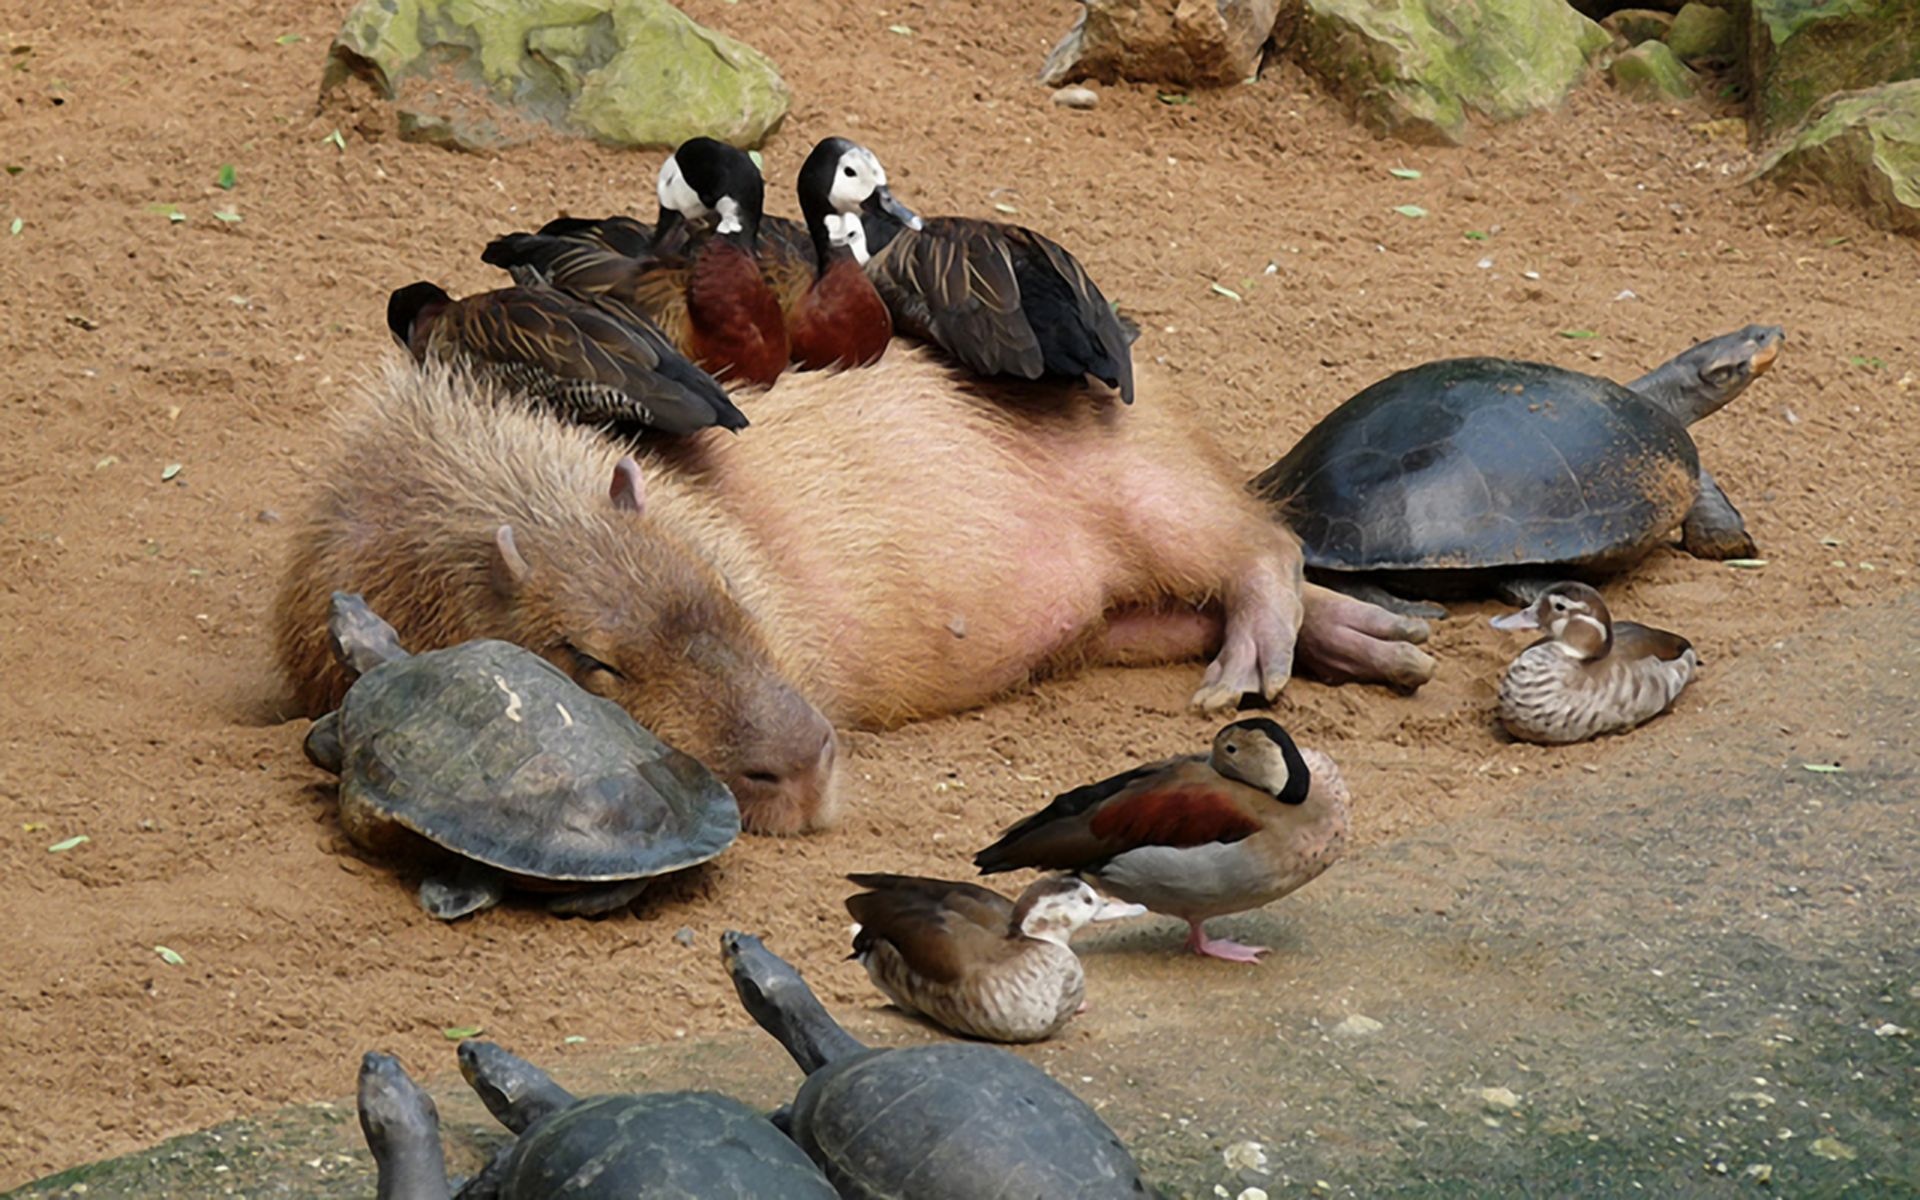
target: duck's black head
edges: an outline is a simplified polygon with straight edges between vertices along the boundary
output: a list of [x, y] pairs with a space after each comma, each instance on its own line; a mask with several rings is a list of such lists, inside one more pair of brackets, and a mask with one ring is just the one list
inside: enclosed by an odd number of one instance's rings
[[1282, 804], [1297, 805], [1306, 801], [1311, 783], [1311, 772], [1293, 739], [1276, 721], [1266, 717], [1256, 717], [1235, 722], [1221, 729], [1215, 738], [1211, 754], [1212, 766], [1222, 774], [1270, 793]]
[[451, 297], [444, 289], [430, 282], [420, 281], [395, 290], [390, 296], [387, 311], [387, 321], [390, 331], [398, 344], [417, 359], [423, 359], [426, 339], [415, 335], [423, 332], [436, 316], [451, 303]]
[[653, 235], [657, 244], [677, 222], [713, 217], [716, 233], [751, 247], [757, 234], [764, 207], [764, 183], [760, 170], [746, 152], [709, 137], [697, 137], [682, 143], [662, 165], [656, 184], [661, 213]]

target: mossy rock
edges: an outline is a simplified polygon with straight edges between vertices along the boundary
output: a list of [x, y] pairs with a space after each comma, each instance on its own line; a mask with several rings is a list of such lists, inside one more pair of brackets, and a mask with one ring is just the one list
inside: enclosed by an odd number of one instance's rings
[[1603, 18], [1599, 24], [1631, 48], [1644, 42], [1664, 40], [1675, 19], [1671, 13], [1650, 9], [1620, 9]]
[[1612, 43], [1609, 33], [1561, 0], [1304, 0], [1297, 36], [1297, 52], [1308, 68], [1354, 105], [1371, 126], [1412, 141], [1458, 143], [1467, 136], [1469, 112], [1504, 121], [1558, 105], [1587, 72], [1590, 58]]
[[1796, 124], [1823, 98], [1834, 93], [1920, 77], [1920, 0], [1752, 0], [1752, 17], [1748, 34], [1754, 111], [1762, 136], [1769, 136]]
[[1686, 99], [1697, 94], [1697, 79], [1666, 44], [1659, 42], [1646, 42], [1616, 57], [1611, 67], [1611, 75], [1616, 86], [1626, 93], [1652, 98]]
[[1686, 4], [1674, 17], [1665, 42], [1679, 60], [1688, 63], [1733, 61], [1739, 53], [1740, 25], [1735, 14], [1725, 9], [1695, 2]]
[[1762, 163], [1758, 175], [1782, 184], [1808, 186], [1863, 211], [1873, 223], [1905, 233], [1920, 234], [1920, 79], [1836, 95], [1823, 104]]
[[[327, 93], [351, 78], [364, 79], [397, 107], [403, 135], [470, 149], [487, 149], [514, 140], [513, 130], [531, 120], [615, 145], [666, 147], [702, 134], [745, 147], [757, 146], [777, 127], [788, 109], [791, 94], [774, 65], [750, 46], [696, 24], [665, 0], [518, 0], [511, 4], [477, 4], [467, 0], [363, 0], [348, 15], [329, 52], [321, 90]], [[492, 117], [474, 114], [475, 105], [499, 109]], [[447, 93], [457, 97], [458, 111], [448, 109]]]

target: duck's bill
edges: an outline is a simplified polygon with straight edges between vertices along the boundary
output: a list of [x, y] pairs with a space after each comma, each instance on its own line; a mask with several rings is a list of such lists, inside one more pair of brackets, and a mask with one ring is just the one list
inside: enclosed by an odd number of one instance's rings
[[1102, 904], [1091, 920], [1098, 922], [1126, 919], [1145, 915], [1149, 910], [1143, 905], [1123, 902], [1110, 898], [1103, 898]]
[[924, 227], [924, 222], [917, 214], [895, 198], [887, 186], [882, 185], [877, 187], [864, 203], [864, 207], [885, 213], [913, 230], [918, 231]]
[[1531, 607], [1520, 611], [1491, 619], [1490, 623], [1493, 628], [1505, 631], [1514, 631], [1537, 630], [1540, 626]]

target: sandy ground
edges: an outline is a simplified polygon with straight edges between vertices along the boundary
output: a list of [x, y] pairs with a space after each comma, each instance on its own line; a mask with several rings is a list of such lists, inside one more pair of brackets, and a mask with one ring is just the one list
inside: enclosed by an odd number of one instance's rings
[[[1213, 725], [1183, 711], [1198, 665], [1061, 680], [980, 712], [847, 741], [860, 799], [840, 831], [804, 842], [752, 840], [623, 917], [587, 923], [512, 908], [447, 928], [418, 912], [407, 880], [348, 852], [272, 671], [264, 626], [287, 525], [317, 462], [323, 414], [388, 345], [381, 312], [391, 286], [428, 276], [461, 293], [496, 280], [476, 255], [487, 236], [565, 212], [646, 211], [656, 158], [554, 142], [491, 160], [403, 144], [382, 134], [379, 114], [316, 109], [319, 64], [346, 4], [32, 6], [4, 0], [0, 109], [0, 393], [6, 438], [0, 440], [0, 895], [10, 932], [0, 988], [0, 1185], [224, 1117], [347, 1089], [360, 1049], [377, 1044], [439, 1062], [447, 1026], [476, 1026], [530, 1053], [577, 1036], [605, 1046], [732, 1029], [742, 1023], [704, 949], [729, 924], [763, 930], [840, 1004], [877, 1001], [845, 954], [840, 873], [863, 868], [955, 873], [988, 832], [1057, 791], [1145, 757], [1200, 747]], [[830, 0], [702, 0], [693, 16], [751, 39], [786, 69], [797, 107], [766, 155], [776, 196], [817, 137], [848, 132], [881, 153], [903, 198], [925, 211], [993, 215], [996, 202], [1069, 245], [1147, 331], [1135, 353], [1153, 382], [1141, 403], [1183, 403], [1202, 413], [1250, 476], [1342, 398], [1390, 370], [1445, 353], [1513, 354], [1630, 377], [1698, 339], [1759, 319], [1789, 328], [1782, 364], [1731, 410], [1695, 430], [1705, 457], [1746, 515], [1769, 565], [1743, 571], [1663, 552], [1608, 593], [1616, 611], [1687, 634], [1710, 665], [1669, 724], [1729, 702], [1712, 664], [1761, 650], [1822, 612], [1883, 599], [1914, 584], [1920, 262], [1913, 246], [1804, 199], [1748, 189], [1744, 146], [1703, 132], [1708, 106], [1642, 107], [1591, 86], [1564, 109], [1444, 151], [1376, 142], [1289, 66], [1237, 91], [1168, 106], [1149, 88], [1108, 88], [1092, 113], [1058, 111], [1029, 77], [1071, 13], [972, 2], [880, 8]], [[1353, 787], [1362, 846], [1498, 804], [1515, 787], [1640, 761], [1631, 739], [1555, 752], [1504, 743], [1488, 711], [1507, 643], [1468, 605], [1435, 636], [1443, 673], [1416, 697], [1294, 684], [1283, 715], [1300, 740], [1334, 753]], [[1794, 679], [1782, 676], [1773, 712], [1794, 727]]]

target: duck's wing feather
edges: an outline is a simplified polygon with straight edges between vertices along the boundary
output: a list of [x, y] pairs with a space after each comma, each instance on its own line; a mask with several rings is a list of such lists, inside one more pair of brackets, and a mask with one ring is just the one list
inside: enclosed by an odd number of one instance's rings
[[1007, 829], [1000, 839], [975, 856], [975, 864], [984, 874], [1024, 867], [1065, 870], [1094, 870], [1119, 853], [1151, 844], [1178, 848], [1239, 841], [1259, 831], [1260, 823], [1245, 807], [1239, 794], [1246, 789], [1221, 778], [1201, 755], [1146, 765], [1060, 795], [1044, 809]]
[[1629, 660], [1647, 658], [1656, 658], [1662, 661], [1675, 661], [1692, 648], [1691, 643], [1679, 635], [1633, 622], [1619, 621], [1613, 623], [1613, 646], [1610, 656]]
[[1015, 260], [1023, 277], [1034, 278], [1041, 272], [1052, 274], [1051, 287], [1025, 287], [1027, 315], [1048, 360], [1048, 369], [1065, 375], [1092, 374], [1107, 381], [1119, 391], [1124, 403], [1132, 404], [1135, 395], [1130, 347], [1139, 329], [1120, 317], [1078, 260], [1061, 245], [1028, 228], [1006, 226], [1005, 235], [1016, 248]]
[[933, 342], [978, 374], [1038, 379], [1045, 370], [1042, 350], [1022, 307], [1020, 289], [1009, 244], [990, 223], [937, 217], [922, 230], [903, 229], [867, 265], [867, 272], [902, 332]]
[[1008, 935], [1015, 905], [993, 891], [967, 883], [895, 875], [851, 875], [848, 879], [869, 890], [847, 898], [846, 907], [861, 927], [854, 944], [856, 954], [864, 953], [879, 939], [891, 943], [912, 970], [931, 981], [952, 983], [960, 979], [967, 965], [992, 961], [1014, 949]]

